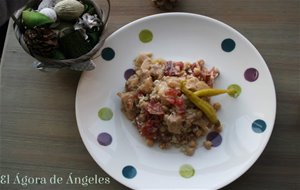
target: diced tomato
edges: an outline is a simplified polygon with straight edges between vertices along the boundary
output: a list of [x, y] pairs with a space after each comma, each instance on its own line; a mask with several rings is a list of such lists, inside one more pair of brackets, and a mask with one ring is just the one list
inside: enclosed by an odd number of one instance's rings
[[176, 101], [177, 100], [173, 97], [167, 97], [166, 99], [170, 104], [174, 105]]
[[165, 91], [165, 95], [175, 97], [181, 95], [181, 92], [180, 91], [176, 89], [171, 88]]
[[158, 115], [163, 115], [164, 113], [164, 111], [161, 103], [160, 102], [150, 101], [147, 105], [145, 109], [151, 114]]
[[181, 97], [180, 97], [176, 99], [176, 103], [175, 104], [176, 108], [176, 112], [179, 114], [181, 114], [185, 113], [186, 107], [184, 103], [184, 99]]
[[169, 89], [164, 93], [167, 95], [166, 100], [172, 105], [174, 105], [177, 113], [181, 114], [185, 112], [185, 105], [184, 100], [181, 96], [181, 92], [179, 90], [175, 89]]
[[148, 139], [153, 139], [153, 133], [151, 132], [151, 128], [147, 127], [143, 127], [145, 128], [142, 128], [141, 133], [141, 135], [147, 138]]
[[149, 139], [154, 139], [157, 134], [157, 127], [160, 126], [161, 120], [162, 117], [152, 117], [152, 118], [145, 122], [144, 126], [140, 127], [139, 130], [140, 134], [146, 138]]
[[176, 99], [174, 104], [176, 104], [174, 105], [180, 106], [184, 105], [184, 101], [183, 98], [179, 97], [177, 98]]

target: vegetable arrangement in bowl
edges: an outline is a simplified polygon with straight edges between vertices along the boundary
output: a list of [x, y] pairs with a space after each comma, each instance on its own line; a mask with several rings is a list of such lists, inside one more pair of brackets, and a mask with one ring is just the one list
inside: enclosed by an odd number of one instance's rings
[[18, 39], [23, 48], [30, 54], [42, 62], [42, 66], [47, 67], [52, 67], [56, 68], [69, 67], [76, 70], [91, 70], [96, 66], [89, 60], [97, 53], [104, 41], [102, 34], [106, 26], [110, 9], [110, 0], [105, 0], [106, 8], [104, 4], [100, 6], [91, 0], [36, 0], [34, 1], [30, 1], [24, 8], [17, 12], [14, 25], [15, 31]]

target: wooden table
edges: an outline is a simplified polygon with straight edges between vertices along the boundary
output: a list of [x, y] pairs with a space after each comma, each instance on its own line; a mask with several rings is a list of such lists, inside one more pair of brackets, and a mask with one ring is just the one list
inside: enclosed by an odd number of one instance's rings
[[[109, 177], [95, 162], [85, 148], [78, 132], [75, 115], [75, 93], [80, 74], [79, 72], [64, 70], [47, 73], [41, 72], [32, 68], [32, 63], [34, 59], [25, 53], [16, 40], [10, 23], [1, 63], [1, 87], [0, 166], [0, 189], [22, 189], [21, 185], [13, 184], [3, 185], [6, 174], [13, 178], [19, 173], [19, 177], [30, 176], [39, 176], [49, 179], [54, 175], [67, 178], [69, 174], [80, 177], [97, 175], [105, 177]], [[300, 27], [300, 4], [299, 0], [225, 0], [221, 1], [203, 0], [182, 0], [176, 11], [190, 12], [205, 15], [227, 23], [239, 31], [254, 44], [266, 61], [274, 80], [277, 96], [277, 112], [275, 126], [270, 140], [264, 152], [253, 166], [243, 176], [223, 189], [300, 189], [300, 127], [300, 106]], [[150, 0], [112, 0], [112, 10], [108, 27], [110, 33], [122, 26], [141, 17], [162, 12], [151, 5]], [[26, 189], [82, 189], [83, 185], [43, 185], [29, 185]], [[111, 178], [111, 183], [107, 185], [89, 185], [87, 189], [128, 189]]]

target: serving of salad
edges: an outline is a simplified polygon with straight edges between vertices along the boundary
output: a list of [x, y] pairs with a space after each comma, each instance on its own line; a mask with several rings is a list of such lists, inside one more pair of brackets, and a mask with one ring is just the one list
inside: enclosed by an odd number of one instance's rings
[[[124, 92], [117, 93], [122, 103], [122, 110], [128, 119], [133, 122], [139, 133], [145, 140], [147, 145], [151, 146], [158, 144], [161, 149], [166, 149], [174, 146], [179, 148], [187, 155], [192, 156], [197, 149], [199, 139], [211, 131], [219, 133], [222, 131], [222, 125], [218, 118], [216, 113], [221, 107], [221, 103], [211, 103], [210, 98], [212, 96], [226, 93], [233, 97], [237, 96], [237, 92], [235, 88], [221, 89], [216, 89], [213, 87], [215, 79], [221, 74], [218, 69], [214, 67], [210, 69], [206, 68], [204, 60], [199, 60], [194, 63], [178, 61], [167, 61], [163, 59], [153, 59], [152, 53], [142, 53], [134, 61], [134, 72], [126, 82]], [[210, 149], [213, 143], [207, 140], [202, 143], [206, 149]]]

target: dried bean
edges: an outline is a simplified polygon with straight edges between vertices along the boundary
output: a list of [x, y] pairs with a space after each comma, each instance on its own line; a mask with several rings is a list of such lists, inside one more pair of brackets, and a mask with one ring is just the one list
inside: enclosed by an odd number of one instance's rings
[[203, 146], [204, 144], [204, 147], [208, 150], [210, 150], [212, 146], [212, 142], [210, 141], [204, 141]]

